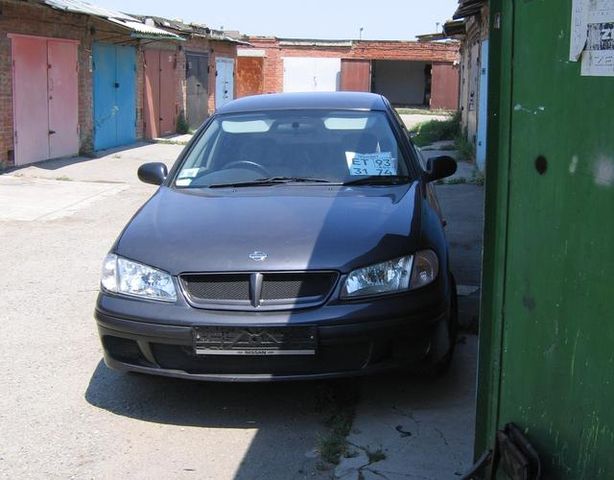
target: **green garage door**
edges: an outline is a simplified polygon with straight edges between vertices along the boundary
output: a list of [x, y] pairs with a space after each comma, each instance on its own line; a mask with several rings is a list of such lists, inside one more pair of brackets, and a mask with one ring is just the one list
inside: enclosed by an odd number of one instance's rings
[[[614, 1], [495, 0], [491, 1], [491, 71], [487, 184], [487, 205], [480, 371], [478, 450], [486, 449], [496, 428], [512, 420], [522, 427], [543, 457], [547, 479], [614, 479], [614, 306], [614, 117]], [[579, 49], [573, 53], [572, 38]], [[584, 50], [577, 62], [574, 55]], [[572, 20], [572, 6], [577, 14]]]

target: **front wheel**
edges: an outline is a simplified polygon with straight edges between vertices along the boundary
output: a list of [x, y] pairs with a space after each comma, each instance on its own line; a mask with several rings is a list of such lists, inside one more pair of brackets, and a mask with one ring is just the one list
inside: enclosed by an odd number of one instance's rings
[[440, 321], [435, 328], [432, 335], [430, 346], [426, 356], [414, 366], [410, 367], [411, 373], [427, 377], [435, 377], [443, 375], [449, 370], [457, 341], [458, 333], [458, 308], [456, 283], [452, 274], [450, 274], [450, 310], [447, 319]]

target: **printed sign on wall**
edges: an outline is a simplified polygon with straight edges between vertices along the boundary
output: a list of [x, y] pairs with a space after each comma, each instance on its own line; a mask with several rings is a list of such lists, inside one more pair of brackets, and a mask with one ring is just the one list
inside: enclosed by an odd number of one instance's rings
[[586, 76], [614, 76], [614, 0], [573, 0], [570, 58], [571, 62], [581, 60], [581, 75]]

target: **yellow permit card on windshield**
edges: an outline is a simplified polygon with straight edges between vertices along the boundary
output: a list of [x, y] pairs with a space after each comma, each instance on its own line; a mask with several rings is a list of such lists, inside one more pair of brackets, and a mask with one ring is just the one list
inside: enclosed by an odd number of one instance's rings
[[393, 158], [391, 152], [379, 152], [368, 154], [352, 152], [346, 152], [346, 156], [348, 167], [352, 176], [394, 176], [398, 175], [397, 160]]

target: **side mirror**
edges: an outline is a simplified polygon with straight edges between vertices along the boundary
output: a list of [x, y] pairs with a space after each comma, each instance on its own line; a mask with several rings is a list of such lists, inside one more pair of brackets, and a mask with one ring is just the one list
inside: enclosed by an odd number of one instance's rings
[[168, 174], [168, 169], [164, 163], [156, 162], [151, 163], [147, 163], [140, 166], [138, 170], [138, 177], [142, 182], [151, 184], [156, 185], [161, 185], [165, 179]]
[[440, 156], [434, 158], [428, 159], [426, 165], [426, 177], [429, 182], [445, 178], [454, 174], [457, 169], [457, 163], [452, 157], [446, 156]]

